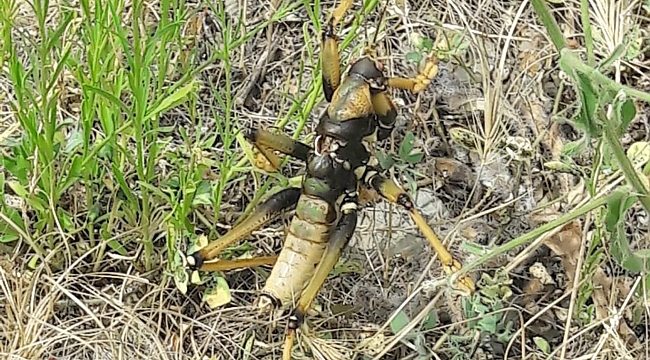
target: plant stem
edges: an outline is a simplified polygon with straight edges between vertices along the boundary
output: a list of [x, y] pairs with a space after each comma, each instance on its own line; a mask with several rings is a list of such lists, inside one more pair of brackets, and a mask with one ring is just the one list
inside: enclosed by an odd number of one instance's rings
[[565, 225], [565, 224], [578, 218], [601, 206], [606, 205], [609, 199], [613, 195], [608, 195], [608, 196], [596, 199], [581, 207], [552, 221], [540, 226], [535, 229], [492, 250], [481, 257], [477, 260], [466, 266], [456, 273], [455, 276], [460, 277], [465, 274], [494, 257], [503, 254], [540, 236], [541, 236], [557, 227]]
[[546, 28], [553, 43], [559, 52], [567, 46], [563, 35], [557, 23], [551, 13], [545, 1], [543, 0], [531, 0], [531, 2], [542, 23]]
[[616, 92], [623, 91], [626, 95], [650, 102], [650, 93], [645, 92], [620, 84], [604, 75], [597, 70], [585, 64], [568, 48], [560, 49], [560, 65], [562, 69], [572, 69], [573, 71], [577, 71], [586, 75], [592, 80]]
[[625, 153], [618, 138], [615, 127], [611, 125], [611, 121], [606, 121], [604, 128], [605, 137], [625, 177], [630, 184], [639, 194], [639, 199], [646, 210], [646, 211], [650, 212], [650, 198], [648, 195], [648, 191], [638, 176], [637, 172], [630, 160]]

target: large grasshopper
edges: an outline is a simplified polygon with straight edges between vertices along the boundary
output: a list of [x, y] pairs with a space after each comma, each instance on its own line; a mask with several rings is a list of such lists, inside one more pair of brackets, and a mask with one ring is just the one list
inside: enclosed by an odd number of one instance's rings
[[[409, 195], [392, 180], [383, 176], [376, 167], [377, 161], [371, 154], [373, 143], [388, 138], [394, 127], [397, 111], [387, 91], [391, 88], [404, 89], [416, 93], [423, 91], [438, 73], [437, 59], [433, 56], [429, 58], [422, 72], [414, 78], [387, 77], [383, 72], [383, 65], [368, 53], [354, 61], [346, 77], [341, 80], [341, 68], [336, 27], [352, 4], [353, 0], [343, 0], [333, 12], [322, 35], [321, 63], [324, 95], [330, 104], [319, 120], [313, 147], [295, 140], [283, 133], [274, 133], [260, 129], [252, 129], [246, 137], [276, 170], [282, 163], [276, 152], [296, 158], [306, 163], [307, 171], [301, 186], [285, 189], [271, 196], [257, 207], [252, 214], [223, 236], [187, 258], [190, 267], [203, 271], [224, 270], [268, 264], [275, 264], [255, 305], [262, 311], [282, 309], [296, 304], [289, 319], [283, 359], [290, 360], [296, 330], [303, 321], [306, 313], [352, 236], [357, 224], [359, 191], [364, 186], [375, 190], [384, 198], [403, 207], [409, 214], [437, 253], [446, 274], [451, 275], [461, 268], [460, 262], [454, 259], [415, 207]], [[215, 259], [225, 249], [286, 211], [296, 210], [287, 232], [282, 250], [278, 256], [253, 259], [208, 261]], [[474, 293], [474, 283], [468, 276], [457, 278], [456, 286], [466, 293]]]

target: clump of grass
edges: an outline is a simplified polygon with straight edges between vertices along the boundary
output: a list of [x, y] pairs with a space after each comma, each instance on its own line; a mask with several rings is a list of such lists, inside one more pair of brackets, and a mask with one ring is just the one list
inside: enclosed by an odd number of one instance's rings
[[[249, 28], [228, 10], [223, 2], [206, 2], [204, 8], [193, 8], [183, 0], [161, 0], [152, 8], [143, 1], [104, 0], [100, 1], [81, 0], [76, 7], [63, 2], [35, 1], [26, 8], [15, 0], [0, 3], [2, 80], [8, 82], [12, 90], [7, 99], [22, 132], [8, 139], [0, 139], [5, 147], [0, 163], [0, 240], [16, 250], [16, 256], [28, 255], [31, 268], [43, 267], [62, 270], [74, 264], [74, 271], [103, 271], [107, 266], [125, 270], [131, 267], [154, 274], [165, 274], [160, 261], [166, 249], [170, 269], [174, 272], [188, 246], [205, 228], [212, 239], [218, 235], [215, 222], [228, 187], [252, 171], [249, 146], [241, 134], [240, 114], [235, 109], [234, 55], [258, 33], [302, 6], [306, 6], [319, 31], [320, 4], [284, 2], [266, 19]], [[294, 137], [300, 136], [313, 108], [322, 98], [316, 47], [318, 38], [305, 23], [304, 31], [308, 57], [301, 65], [301, 71], [308, 67], [314, 71], [307, 90], [292, 100], [291, 108], [278, 119], [277, 126], [282, 128], [289, 124], [295, 128]], [[205, 61], [200, 61], [197, 43], [202, 35], [188, 30], [193, 23], [199, 24], [205, 11], [214, 15], [222, 37]], [[202, 84], [198, 75], [211, 64], [218, 64], [223, 75], [216, 84]], [[286, 179], [280, 176], [268, 179], [256, 193], [257, 200], [275, 183], [276, 188], [286, 184]], [[186, 128], [168, 124], [172, 112], [187, 114], [190, 126]], [[216, 102], [207, 105], [201, 102], [201, 91], [210, 91]], [[211, 219], [196, 209], [210, 207], [215, 215]], [[206, 123], [214, 124], [215, 133], [200, 133]], [[160, 233], [166, 235], [166, 247], [159, 246]], [[351, 30], [344, 41], [350, 43], [356, 33]], [[206, 179], [205, 173], [217, 173], [217, 179]], [[25, 21], [25, 10], [34, 21]], [[25, 23], [33, 24], [33, 28], [22, 28]]]
[[[43, 261], [47, 252], [75, 239], [83, 239], [96, 252], [95, 265], [99, 265], [107, 246], [124, 255], [126, 243], [116, 240], [111, 228], [138, 229], [137, 243], [144, 247], [145, 269], [153, 268], [153, 237], [157, 226], [154, 213], [157, 202], [150, 189], [156, 182], [155, 166], [160, 153], [160, 116], [178, 104], [194, 90], [191, 73], [170, 85], [165, 78], [171, 67], [172, 53], [180, 48], [179, 29], [188, 12], [171, 12], [169, 7], [179, 8], [173, 0], [160, 2], [161, 18], [153, 33], [146, 32], [143, 23], [149, 15], [142, 2], [135, 2], [131, 8], [132, 17], [125, 26], [123, 15], [127, 10], [123, 1], [90, 2], [80, 1], [80, 9], [59, 5], [55, 8], [47, 1], [33, 3], [33, 14], [37, 22], [38, 38], [33, 40], [14, 26], [12, 17], [5, 17], [5, 56], [9, 70], [6, 74], [14, 91], [11, 104], [15, 117], [23, 130], [22, 136], [11, 144], [10, 154], [2, 159], [10, 189], [27, 203], [27, 210], [33, 217], [17, 217], [18, 210], [6, 207], [2, 209], [11, 221], [11, 225], [3, 224], [7, 233], [20, 228], [39, 258]], [[67, 197], [81, 195], [76, 205], [85, 210], [74, 214], [64, 201]], [[14, 3], [2, 3], [3, 14], [11, 14]], [[20, 52], [23, 47], [37, 50], [26, 57]], [[106, 194], [112, 194], [111, 206], [104, 208]], [[51, 262], [56, 265], [60, 259], [55, 255]], [[22, 235], [13, 231], [14, 239]], [[70, 91], [77, 93], [71, 100]]]

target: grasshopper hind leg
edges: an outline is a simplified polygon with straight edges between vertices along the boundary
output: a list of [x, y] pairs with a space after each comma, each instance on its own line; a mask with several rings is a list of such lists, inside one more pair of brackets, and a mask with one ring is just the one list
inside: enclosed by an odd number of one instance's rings
[[[221, 260], [213, 265], [204, 262], [217, 258], [218, 255], [230, 245], [240, 240], [262, 226], [268, 223], [284, 212], [295, 208], [301, 193], [301, 189], [297, 187], [291, 187], [283, 190], [273, 195], [259, 205], [250, 216], [245, 219], [220, 238], [212, 242], [200, 250], [188, 256], [187, 261], [191, 268], [206, 271], [214, 271], [216, 265], [222, 262]], [[244, 265], [233, 267], [236, 264], [232, 263], [230, 268], [243, 267]], [[224, 262], [223, 266], [229, 267]], [[271, 260], [267, 259], [266, 264]]]

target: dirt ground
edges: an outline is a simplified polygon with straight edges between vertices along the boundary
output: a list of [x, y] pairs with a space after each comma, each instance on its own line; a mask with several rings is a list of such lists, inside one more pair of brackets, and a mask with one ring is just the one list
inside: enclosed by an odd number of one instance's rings
[[[572, 119], [578, 108], [576, 90], [558, 66], [557, 54], [529, 1], [398, 1], [389, 2], [375, 48], [391, 76], [409, 76], [418, 73], [418, 64], [407, 59], [416, 48], [414, 38], [431, 39], [436, 46], [455, 45], [451, 55], [439, 62], [439, 73], [425, 93], [414, 95], [400, 89], [392, 92], [399, 113], [392, 139], [376, 146], [384, 153], [394, 154], [396, 166], [388, 173], [410, 191], [425, 218], [462, 264], [472, 264], [487, 252], [528, 233], [582, 205], [594, 185], [586, 183], [583, 174], [551, 171], [546, 163], [560, 160], [564, 146], [583, 136]], [[641, 359], [648, 355], [647, 305], [633, 290], [641, 287], [642, 273], [633, 273], [613, 261], [606, 248], [592, 247], [603, 214], [587, 214], [489, 259], [471, 271], [480, 291], [467, 299], [449, 290], [434, 252], [405, 211], [382, 200], [365, 206], [355, 236], [317, 298], [298, 337], [294, 359]], [[100, 268], [91, 268], [79, 254], [70, 257], [68, 270], [28, 269], [24, 264], [26, 245], [1, 244], [0, 296], [4, 315], [0, 332], [0, 358], [19, 359], [280, 359], [287, 317], [272, 318], [255, 312], [252, 306], [268, 274], [268, 267], [224, 272], [232, 297], [228, 305], [212, 310], [202, 299], [206, 286], [190, 286], [184, 295], [175, 285], [167, 266], [165, 227], [156, 228], [157, 268], [145, 272], [136, 252], [109, 256]], [[218, 132], [214, 109], [220, 107], [213, 94], [230, 82], [238, 128], [272, 128], [311, 85], [320, 37], [302, 4], [231, 51], [232, 70], [227, 81], [222, 62], [216, 61], [198, 74], [203, 85], [198, 93], [200, 129], [180, 107], [162, 117], [161, 126], [184, 128], [191, 134]], [[596, 53], [604, 59], [634, 29], [648, 27], [649, 5], [638, 1], [594, 1], [593, 27], [597, 30]], [[241, 174], [223, 188], [221, 209], [200, 205], [194, 210], [217, 226], [223, 235], [259, 194], [263, 175]], [[200, 10], [195, 67], [199, 67], [223, 41], [224, 26], [210, 8], [189, 1], [186, 5]], [[638, 32], [640, 53], [621, 62], [614, 78], [641, 91], [650, 91], [647, 30]], [[291, 213], [247, 237], [251, 255], [278, 253]], [[579, 1], [552, 1], [558, 23], [577, 50], [583, 46]], [[245, 25], [250, 28], [263, 22], [280, 2], [225, 2], [228, 15], [243, 11]], [[626, 231], [634, 250], [647, 248], [649, 217], [640, 204], [627, 214]], [[282, 130], [310, 143], [319, 117], [328, 105], [321, 97], [303, 123], [296, 114]], [[637, 115], [621, 138], [624, 146], [650, 140], [647, 104], [637, 103]], [[343, 58], [375, 32], [384, 4], [383, 0], [363, 20]], [[412, 149], [425, 155], [413, 164], [396, 155], [409, 133], [413, 135]], [[592, 169], [596, 154], [593, 146], [573, 158], [577, 168]], [[282, 171], [286, 180], [304, 174], [304, 165], [292, 160]], [[10, 116], [0, 126], [0, 134], [20, 135]], [[222, 139], [217, 134], [210, 158], [217, 160], [224, 155]], [[359, 13], [359, 0], [343, 22], [352, 25]], [[170, 146], [183, 147], [183, 138], [174, 130]], [[321, 2], [321, 23], [334, 2]], [[160, 174], [175, 172], [173, 165], [158, 163]], [[111, 229], [116, 238], [130, 229]], [[343, 27], [339, 36], [345, 38], [351, 29]], [[414, 329], [405, 334], [402, 330], [413, 323]], [[584, 274], [575, 286], [576, 272]], [[197, 233], [206, 228], [197, 222]]]

